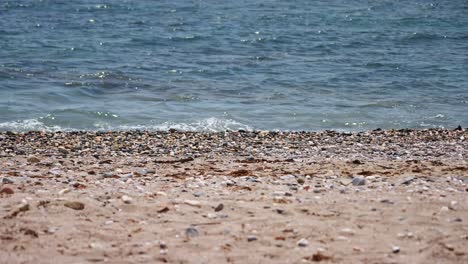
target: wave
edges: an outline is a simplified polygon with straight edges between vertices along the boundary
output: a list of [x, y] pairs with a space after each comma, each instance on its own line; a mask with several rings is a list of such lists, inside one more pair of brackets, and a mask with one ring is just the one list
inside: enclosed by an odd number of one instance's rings
[[95, 122], [92, 127], [84, 129], [79, 129], [71, 127], [62, 127], [58, 125], [48, 125], [36, 119], [29, 119], [25, 120], [11, 121], [0, 123], [0, 131], [12, 131], [16, 132], [37, 131], [53, 132], [62, 131], [76, 131], [80, 130], [85, 131], [124, 131], [135, 130], [158, 131], [167, 131], [171, 129], [175, 129], [181, 131], [208, 132], [234, 131], [239, 130], [244, 130], [249, 131], [254, 130], [249, 126], [231, 119], [221, 119], [212, 117], [207, 119], [196, 120], [192, 122], [175, 122], [169, 121], [157, 124], [152, 124], [150, 123], [145, 125], [139, 124], [134, 125], [130, 124], [123, 124], [115, 125], [105, 122]]
[[13, 131], [17, 132], [32, 131], [44, 131], [51, 132], [60, 131], [71, 130], [69, 129], [63, 129], [62, 127], [54, 125], [50, 126], [47, 125], [40, 121], [36, 119], [27, 119], [25, 120], [11, 121], [0, 123], [0, 131]]

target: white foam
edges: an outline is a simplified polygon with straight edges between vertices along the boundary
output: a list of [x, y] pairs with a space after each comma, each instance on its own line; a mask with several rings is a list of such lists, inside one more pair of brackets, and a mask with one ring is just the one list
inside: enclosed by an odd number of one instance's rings
[[12, 121], [0, 123], [0, 131], [15, 131], [19, 132], [26, 131], [45, 131], [49, 132], [60, 131], [65, 131], [59, 126], [48, 126], [42, 122], [36, 119], [28, 119], [24, 120]]
[[123, 125], [118, 127], [117, 130], [147, 130], [166, 131], [170, 129], [176, 129], [182, 131], [195, 131], [212, 132], [216, 132], [230, 130], [238, 130], [240, 129], [248, 131], [253, 130], [250, 126], [243, 124], [231, 119], [220, 119], [212, 117], [188, 123], [166, 122], [159, 124], [142, 125], [132, 126]]
[[92, 128], [84, 129], [66, 128], [55, 125], [49, 126], [36, 119], [31, 119], [5, 122], [0, 124], [0, 131], [15, 131], [19, 132], [30, 131], [44, 131], [48, 132], [63, 131], [74, 131], [78, 130], [93, 131], [118, 131], [139, 130], [162, 131], [166, 131], [170, 129], [176, 129], [182, 131], [216, 132], [231, 130], [238, 130], [240, 129], [248, 131], [253, 130], [250, 126], [243, 124], [231, 119], [219, 119], [213, 117], [185, 123], [181, 122], [166, 122], [159, 124], [150, 123], [143, 125], [113, 125], [107, 122], [103, 122], [99, 121], [94, 123]]

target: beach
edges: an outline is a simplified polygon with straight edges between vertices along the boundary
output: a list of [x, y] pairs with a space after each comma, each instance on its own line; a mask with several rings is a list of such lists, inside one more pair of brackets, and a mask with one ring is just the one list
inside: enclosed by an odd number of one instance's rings
[[164, 132], [135, 131], [87, 132], [0, 132], [0, 263], [325, 263], [468, 263], [468, 161], [468, 130], [460, 127], [456, 129], [398, 130], [377, 130], [361, 132], [281, 132], [265, 131], [183, 132], [172, 129]]

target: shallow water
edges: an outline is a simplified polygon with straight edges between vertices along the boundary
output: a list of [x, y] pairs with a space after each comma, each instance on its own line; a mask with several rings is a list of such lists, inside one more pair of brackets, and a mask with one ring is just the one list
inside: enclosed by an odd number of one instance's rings
[[335, 130], [361, 130], [379, 128], [416, 128], [468, 126], [468, 6], [465, 0], [418, 1], [308, 0], [284, 1], [201, 1], [175, 0], [169, 1], [81, 0], [71, 1], [26, 0], [22, 1], [0, 1], [0, 130], [139, 129], [170, 129], [218, 131], [228, 129]]

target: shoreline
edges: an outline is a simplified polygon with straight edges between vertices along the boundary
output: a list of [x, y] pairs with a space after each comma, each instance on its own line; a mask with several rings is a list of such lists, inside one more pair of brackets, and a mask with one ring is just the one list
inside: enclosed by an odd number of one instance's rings
[[341, 133], [332, 131], [310, 132], [231, 131], [214, 133], [169, 131], [161, 132], [135, 131], [88, 132], [0, 132], [0, 216], [3, 224], [0, 228], [1, 259], [9, 263], [79, 262], [84, 263], [350, 263], [424, 263], [431, 261], [450, 263], [466, 263], [468, 259], [468, 208], [466, 201], [468, 190], [468, 129], [449, 130], [445, 129], [412, 130], [406, 129]]

